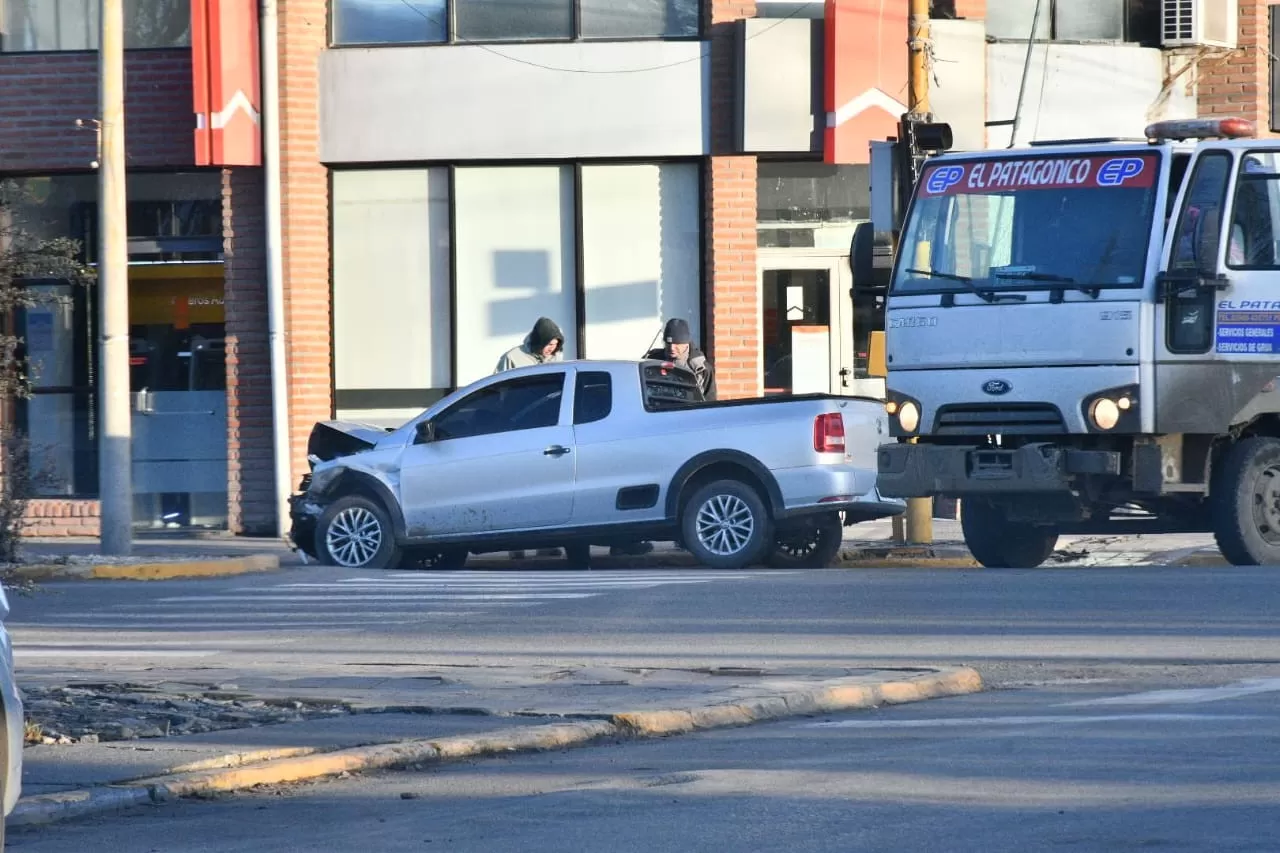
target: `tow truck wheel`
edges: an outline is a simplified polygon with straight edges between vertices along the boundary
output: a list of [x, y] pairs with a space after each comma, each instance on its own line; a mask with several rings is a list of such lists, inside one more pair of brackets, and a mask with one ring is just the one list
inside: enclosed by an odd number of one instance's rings
[[969, 498], [962, 501], [960, 506], [961, 522], [965, 543], [974, 558], [983, 566], [989, 568], [1034, 568], [1044, 563], [1053, 552], [1059, 536], [1053, 529], [1009, 520], [1003, 509], [987, 500]]
[[1280, 565], [1280, 440], [1266, 437], [1255, 437], [1242, 440], [1228, 449], [1216, 467], [1211, 484], [1210, 507], [1215, 539], [1222, 555], [1231, 563], [1239, 566]]

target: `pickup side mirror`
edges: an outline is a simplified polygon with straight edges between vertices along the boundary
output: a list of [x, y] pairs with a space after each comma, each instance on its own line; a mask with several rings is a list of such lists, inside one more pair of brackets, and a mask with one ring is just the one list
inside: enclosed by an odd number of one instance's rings
[[416, 428], [414, 444], [422, 444], [431, 443], [435, 438], [435, 427], [433, 422], [429, 420], [418, 422]]

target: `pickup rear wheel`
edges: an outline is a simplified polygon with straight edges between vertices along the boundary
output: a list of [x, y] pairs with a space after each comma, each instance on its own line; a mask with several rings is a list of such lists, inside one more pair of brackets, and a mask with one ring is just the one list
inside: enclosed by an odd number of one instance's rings
[[780, 528], [777, 532], [773, 549], [766, 562], [771, 568], [825, 568], [831, 565], [839, 553], [843, 543], [843, 520], [840, 513], [823, 513], [803, 517]]
[[1009, 520], [1005, 511], [997, 505], [982, 499], [970, 498], [962, 501], [960, 507], [962, 529], [965, 543], [974, 558], [986, 568], [1034, 568], [1044, 563], [1054, 551], [1059, 536], [1054, 529]]
[[1264, 437], [1254, 437], [1240, 441], [1228, 449], [1216, 467], [1211, 485], [1210, 504], [1215, 539], [1222, 554], [1231, 564], [1241, 566], [1280, 565], [1280, 440]]
[[773, 526], [768, 509], [758, 493], [747, 484], [737, 480], [718, 480], [698, 488], [684, 506], [681, 522], [684, 543], [692, 555], [701, 563], [711, 568], [740, 569], [758, 562], [773, 540]]
[[353, 495], [340, 498], [329, 505], [321, 516], [316, 529], [316, 552], [322, 562], [347, 568], [387, 569], [399, 567], [402, 555], [395, 542], [394, 532], [387, 513], [379, 504], [362, 496]]

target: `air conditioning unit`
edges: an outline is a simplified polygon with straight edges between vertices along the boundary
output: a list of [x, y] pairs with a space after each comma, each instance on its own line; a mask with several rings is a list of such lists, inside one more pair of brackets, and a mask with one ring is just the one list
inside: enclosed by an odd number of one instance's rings
[[1161, 44], [1166, 48], [1203, 46], [1235, 49], [1238, 45], [1238, 0], [1161, 0]]

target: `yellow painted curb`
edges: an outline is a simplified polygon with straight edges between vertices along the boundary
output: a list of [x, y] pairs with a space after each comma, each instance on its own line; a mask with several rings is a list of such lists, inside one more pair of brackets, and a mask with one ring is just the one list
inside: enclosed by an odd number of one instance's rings
[[241, 557], [215, 558], [200, 560], [121, 564], [39, 564], [17, 567], [11, 570], [14, 575], [25, 580], [38, 581], [107, 579], [112, 580], [135, 580], [140, 581], [229, 576], [278, 570], [280, 566], [279, 556], [271, 554], [258, 554]]
[[746, 725], [785, 718], [866, 708], [978, 692], [984, 688], [979, 673], [969, 667], [933, 671], [876, 683], [861, 683], [855, 678], [837, 679], [801, 689], [742, 702], [682, 709], [621, 713], [606, 719], [508, 728], [481, 734], [406, 741], [290, 756], [255, 764], [174, 774], [122, 784], [23, 798], [8, 818], [9, 826], [39, 825], [181, 797], [195, 797], [234, 792], [262, 785], [278, 785], [351, 773], [432, 765], [460, 759], [572, 748], [600, 741], [673, 735], [699, 730]]

